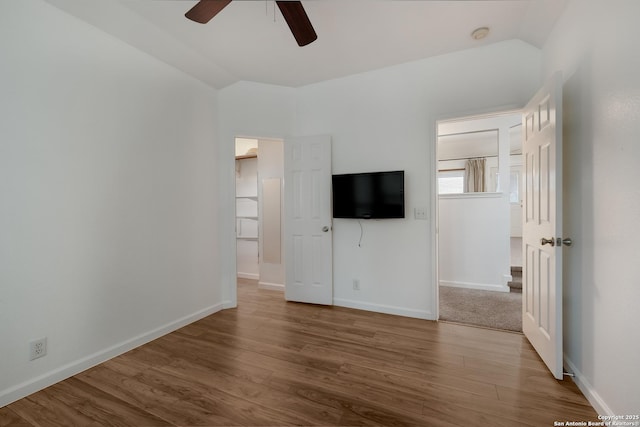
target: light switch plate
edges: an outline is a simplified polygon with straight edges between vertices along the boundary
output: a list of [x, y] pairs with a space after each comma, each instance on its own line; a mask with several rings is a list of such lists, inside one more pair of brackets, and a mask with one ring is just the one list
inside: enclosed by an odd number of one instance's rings
[[415, 207], [414, 210], [414, 218], [418, 220], [426, 220], [427, 218], [426, 212], [426, 208], [424, 207]]

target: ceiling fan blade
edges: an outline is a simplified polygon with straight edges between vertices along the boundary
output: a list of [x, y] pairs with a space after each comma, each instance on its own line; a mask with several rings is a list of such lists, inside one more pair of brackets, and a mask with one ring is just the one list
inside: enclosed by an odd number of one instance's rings
[[317, 39], [317, 35], [300, 1], [276, 1], [277, 4], [282, 14], [299, 46], [304, 46], [309, 44]]
[[232, 1], [230, 0], [201, 0], [184, 15], [191, 20], [203, 24], [208, 22]]

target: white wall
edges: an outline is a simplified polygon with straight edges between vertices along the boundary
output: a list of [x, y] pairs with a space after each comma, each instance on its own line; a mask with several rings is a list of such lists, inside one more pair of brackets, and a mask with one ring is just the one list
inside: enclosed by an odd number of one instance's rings
[[[402, 220], [363, 221], [364, 234], [361, 247], [358, 246], [360, 228], [356, 220], [334, 220], [334, 303], [341, 305], [418, 317], [434, 318], [435, 296], [433, 254], [434, 228], [431, 216], [427, 221], [413, 219], [413, 208], [422, 207], [433, 213], [432, 173], [435, 163], [432, 154], [436, 119], [522, 106], [539, 86], [540, 53], [538, 49], [519, 41], [512, 41], [414, 62], [294, 89], [249, 83], [237, 84], [220, 91], [220, 126], [224, 141], [240, 133], [267, 136], [330, 134], [333, 138], [333, 173], [404, 169], [406, 173], [406, 198], [407, 218]], [[361, 291], [354, 291], [351, 284], [354, 278], [360, 279]], [[222, 165], [226, 172], [233, 167], [231, 161]]]
[[439, 249], [438, 256], [440, 285], [506, 292], [510, 292], [507, 284], [510, 279], [509, 220], [510, 211], [506, 195], [499, 193], [465, 193], [467, 194], [443, 195], [439, 196]]
[[[39, 0], [0, 1], [0, 333], [0, 401], [2, 405], [222, 307], [223, 297], [218, 282], [219, 270], [217, 240], [217, 186], [215, 137], [216, 91]], [[29, 363], [29, 340], [48, 336], [48, 355]]]
[[546, 77], [556, 70], [564, 70], [564, 150], [565, 236], [573, 238], [575, 246], [565, 249], [564, 301], [565, 329], [565, 355], [568, 366], [577, 374], [577, 382], [599, 412], [610, 414], [638, 414], [640, 410], [640, 371], [637, 367], [640, 350], [640, 335], [636, 323], [640, 293], [640, 246], [637, 239], [640, 234], [640, 169], [638, 165], [640, 154], [640, 58], [638, 54], [640, 3], [636, 0], [572, 0], [558, 22], [543, 50], [543, 70]]

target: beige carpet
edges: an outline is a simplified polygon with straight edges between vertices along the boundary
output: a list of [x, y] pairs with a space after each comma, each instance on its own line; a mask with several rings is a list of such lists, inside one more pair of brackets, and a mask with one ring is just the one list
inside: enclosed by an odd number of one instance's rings
[[440, 286], [440, 320], [448, 321], [505, 330], [522, 332], [522, 293], [507, 293]]

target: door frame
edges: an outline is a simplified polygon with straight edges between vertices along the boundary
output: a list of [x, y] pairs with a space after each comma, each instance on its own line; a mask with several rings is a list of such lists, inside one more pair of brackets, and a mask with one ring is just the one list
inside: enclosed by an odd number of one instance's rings
[[432, 243], [432, 283], [434, 283], [432, 312], [436, 321], [440, 319], [440, 307], [439, 294], [440, 282], [439, 259], [440, 238], [439, 225], [439, 210], [438, 177], [438, 152], [437, 148], [438, 134], [438, 123], [446, 121], [484, 119], [507, 115], [522, 115], [522, 107], [505, 106], [500, 108], [473, 112], [463, 112], [459, 114], [452, 114], [438, 117], [433, 120], [432, 139], [429, 152], [432, 171], [430, 188], [431, 192], [431, 217], [434, 219], [432, 223], [431, 230], [433, 236]]
[[[222, 229], [228, 232], [228, 239], [221, 239], [220, 251], [222, 248], [231, 249], [232, 254], [229, 260], [232, 274], [232, 277], [226, 277], [227, 284], [224, 297], [223, 308], [227, 309], [237, 307], [238, 303], [237, 296], [237, 251], [236, 228], [236, 205], [235, 201], [236, 193], [235, 166], [235, 146], [237, 138], [242, 138], [262, 140], [279, 140], [284, 141], [285, 136], [281, 135], [276, 135], [259, 132], [240, 132], [238, 131], [233, 133], [228, 144], [222, 144], [222, 149], [230, 149], [227, 153], [223, 152], [219, 154], [226, 159], [225, 164], [229, 169], [222, 168], [222, 172], [227, 173], [226, 178], [221, 177], [220, 189], [226, 193], [228, 202], [232, 207], [227, 217], [223, 218], [220, 222]], [[258, 133], [263, 134], [260, 136], [254, 136]]]
[[[272, 140], [282, 141], [284, 149], [285, 140], [296, 138], [290, 135], [284, 136], [281, 135], [257, 136], [252, 132], [236, 132], [231, 136], [229, 146], [224, 145], [222, 149], [227, 149], [231, 148], [230, 153], [221, 153], [221, 157], [228, 158], [230, 170], [222, 170], [227, 174], [225, 179], [221, 179], [222, 190], [229, 191], [227, 195], [233, 209], [226, 213], [230, 216], [220, 222], [224, 230], [229, 231], [228, 240], [220, 239], [221, 242], [228, 242], [228, 246], [223, 244], [219, 246], [220, 250], [231, 248], [232, 255], [229, 260], [232, 271], [229, 271], [231, 277], [226, 277], [226, 294], [224, 297], [223, 308], [234, 308], [238, 306], [237, 293], [237, 254], [236, 221], [237, 210], [236, 203], [236, 193], [235, 164], [236, 160], [235, 151], [236, 139], [241, 138], [254, 139], [267, 141]], [[283, 192], [283, 203], [282, 207], [283, 221], [283, 229], [287, 228], [286, 219], [286, 196]], [[286, 268], [287, 263], [286, 250], [283, 250], [283, 262]], [[286, 279], [285, 273], [285, 282], [283, 285], [283, 299], [285, 299]], [[302, 136], [297, 138], [307, 138], [316, 136]], [[283, 249], [287, 242], [283, 241]], [[285, 170], [283, 165], [283, 179]], [[260, 194], [260, 188], [258, 188], [258, 194]], [[224, 284], [225, 278], [222, 279]], [[286, 235], [282, 236], [286, 239]], [[258, 244], [260, 247], [260, 240]]]

